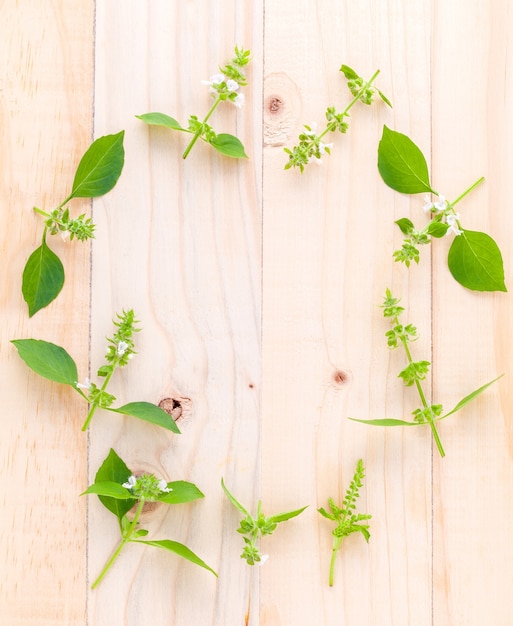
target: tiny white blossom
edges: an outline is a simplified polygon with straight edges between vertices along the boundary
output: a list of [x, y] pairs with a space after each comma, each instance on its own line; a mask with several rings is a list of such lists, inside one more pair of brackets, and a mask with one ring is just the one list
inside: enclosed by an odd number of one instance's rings
[[310, 124], [310, 130], [306, 129], [304, 132], [304, 134], [311, 136], [316, 136], [317, 122], [314, 122]]
[[225, 80], [225, 76], [221, 73], [217, 73], [217, 74], [212, 75], [209, 80], [202, 80], [201, 82], [204, 84], [212, 86], [216, 86], [221, 84]]
[[239, 85], [236, 80], [229, 79], [226, 83], [227, 89], [231, 92], [235, 92], [239, 89]]
[[125, 341], [121, 341], [117, 344], [116, 353], [119, 356], [123, 356], [125, 353], [128, 347], [128, 343], [124, 342]]
[[319, 142], [319, 151], [321, 155], [325, 154], [327, 150], [331, 150], [334, 144], [333, 143], [325, 144], [323, 142]]
[[77, 388], [80, 389], [82, 389], [91, 390], [92, 386], [89, 378], [85, 378], [85, 379], [84, 383], [77, 382], [75, 383]]
[[462, 234], [462, 230], [458, 228], [457, 222], [460, 217], [459, 212], [454, 214], [450, 214], [446, 215], [445, 219], [447, 224], [449, 225], [449, 229], [447, 231], [446, 235], [451, 233], [457, 236]]
[[61, 239], [65, 242], [69, 241], [68, 240], [69, 232], [68, 230], [63, 230], [65, 231], [61, 231]]
[[165, 492], [168, 493], [173, 490], [172, 489], [167, 487], [167, 482], [163, 479], [161, 479], [158, 484], [158, 486], [161, 492]]
[[434, 209], [434, 205], [431, 198], [429, 194], [425, 194], [423, 200], [424, 198], [425, 205], [424, 203], [423, 210], [426, 212], [430, 212]]
[[232, 102], [237, 108], [241, 108], [244, 104], [245, 99], [244, 94], [238, 94]]
[[131, 475], [128, 479], [128, 481], [122, 484], [123, 487], [127, 489], [131, 489], [135, 486], [136, 482], [136, 477], [133, 475]]
[[446, 209], [448, 204], [444, 196], [443, 195], [439, 195], [438, 197], [438, 201], [433, 204], [434, 208], [439, 211], [442, 211]]
[[267, 554], [263, 554], [265, 555], [261, 555], [260, 561], [257, 561], [256, 564], [262, 567], [269, 558], [269, 555]]

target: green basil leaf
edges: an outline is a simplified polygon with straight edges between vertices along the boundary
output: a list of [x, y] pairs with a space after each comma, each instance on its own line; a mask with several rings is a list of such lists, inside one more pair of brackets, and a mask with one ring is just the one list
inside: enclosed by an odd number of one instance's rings
[[410, 194], [425, 192], [437, 193], [430, 186], [428, 167], [424, 156], [418, 147], [405, 135], [390, 129], [385, 125], [378, 149], [378, 169], [384, 182], [390, 187], [398, 192]]
[[[95, 483], [115, 482], [121, 485], [127, 482], [132, 473], [123, 460], [117, 454], [112, 448], [98, 470], [95, 477]], [[117, 517], [121, 527], [123, 517], [137, 502], [136, 498], [121, 500], [113, 497], [98, 495], [99, 499], [104, 506]]]
[[297, 516], [303, 512], [308, 506], [308, 505], [300, 509], [272, 516], [268, 519], [273, 523], [279, 523], [290, 519]]
[[41, 340], [31, 339], [20, 339], [11, 341], [18, 350], [19, 355], [29, 368], [41, 376], [55, 382], [70, 385], [75, 387], [78, 377], [77, 367], [71, 356], [67, 353], [65, 349], [55, 344]]
[[414, 225], [412, 221], [407, 218], [401, 218], [395, 222], [399, 227], [402, 233], [406, 235], [409, 235], [414, 229]]
[[378, 89], [377, 90], [377, 91], [381, 99], [391, 108], [393, 108], [392, 104], [388, 98]]
[[224, 479], [222, 477], [221, 482], [222, 488], [225, 493], [225, 494], [230, 501], [233, 505], [236, 508], [247, 517], [251, 517], [250, 513], [241, 505], [229, 491], [226, 486], [224, 482]]
[[457, 404], [452, 410], [437, 419], [439, 420], [443, 419], [453, 414], [461, 409], [475, 398], [482, 393], [489, 387], [500, 379], [503, 375], [498, 377], [470, 393], [457, 403]]
[[343, 64], [340, 69], [339, 71], [341, 71], [348, 80], [353, 80], [359, 78], [358, 74], [351, 68], [348, 66]]
[[449, 228], [449, 225], [441, 222], [433, 221], [428, 226], [427, 233], [433, 237], [438, 238], [445, 236]]
[[131, 543], [138, 543], [156, 547], [172, 552], [189, 561], [206, 569], [212, 573], [217, 577], [217, 573], [193, 552], [189, 548], [182, 544], [171, 540], [158, 540], [154, 541], [138, 540], [132, 540]]
[[224, 155], [235, 158], [248, 158], [245, 152], [243, 145], [238, 138], [232, 135], [223, 133], [217, 135], [210, 143], [215, 149]]
[[87, 488], [81, 495], [94, 494], [124, 500], [133, 499], [133, 496], [130, 491], [118, 483], [110, 481], [105, 481], [103, 482], [96, 482]]
[[448, 254], [448, 265], [452, 276], [463, 286], [474, 291], [507, 291], [504, 281], [504, 271], [501, 253], [496, 243], [489, 235], [477, 231], [463, 230], [463, 233], [455, 237]]
[[162, 409], [156, 405], [148, 402], [132, 402], [117, 408], [109, 408], [108, 410], [122, 414], [133, 416], [145, 421], [164, 428], [178, 434], [181, 432], [172, 417]]
[[33, 252], [28, 259], [23, 272], [22, 281], [22, 292], [29, 309], [29, 316], [31, 317], [41, 309], [45, 307], [53, 301], [60, 292], [64, 284], [64, 268], [59, 258], [47, 245], [43, 238], [42, 245]]
[[94, 141], [83, 156], [78, 166], [73, 183], [72, 192], [69, 199], [78, 197], [87, 198], [92, 198], [104, 195], [114, 187], [121, 174], [124, 163], [124, 150], [123, 146], [124, 130], [116, 134], [103, 136]]
[[423, 423], [415, 422], [410, 422], [396, 419], [388, 418], [381, 419], [365, 420], [353, 418], [349, 417], [350, 420], [370, 425], [379, 426], [416, 426], [423, 425]]
[[157, 112], [153, 112], [134, 116], [149, 125], [162, 126], [171, 129], [182, 131], [190, 132], [189, 130], [182, 127], [177, 120], [165, 114]]
[[167, 484], [167, 487], [172, 489], [169, 493], [164, 493], [159, 497], [159, 501], [169, 504], [177, 504], [190, 502], [204, 497], [204, 494], [192, 483], [185, 481], [175, 481]]

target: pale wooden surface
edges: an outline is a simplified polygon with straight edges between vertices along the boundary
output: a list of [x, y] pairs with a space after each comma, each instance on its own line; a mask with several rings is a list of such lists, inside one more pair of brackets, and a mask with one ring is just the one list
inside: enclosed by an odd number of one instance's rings
[[[511, 45], [513, 15], [507, 0], [497, 1], [270, 2], [229, 0], [69, 2], [7, 1], [0, 6], [0, 80], [2, 251], [3, 256], [1, 348], [2, 399], [0, 625], [255, 626], [365, 625], [372, 626], [507, 626], [512, 623], [513, 549], [511, 378], [511, 295], [472, 294], [455, 284], [444, 265], [448, 240], [436, 241], [432, 262], [426, 249], [420, 265], [407, 270], [391, 261], [400, 240], [395, 218], [422, 219], [422, 200], [393, 193], [379, 180], [375, 153], [383, 124], [410, 135], [429, 157], [435, 186], [452, 199], [482, 174], [487, 181], [461, 205], [467, 227], [490, 232], [502, 248], [509, 287], [513, 273], [509, 244], [513, 229], [508, 188], [513, 168]], [[85, 374], [101, 364], [114, 312], [133, 306], [142, 324], [136, 359], [112, 382], [120, 401], [180, 398], [189, 409], [178, 436], [99, 412], [88, 435], [80, 433], [85, 407], [70, 393], [27, 372], [8, 340], [34, 336], [66, 346]], [[125, 129], [126, 167], [116, 189], [92, 206], [98, 234], [91, 249], [55, 240], [66, 267], [66, 287], [55, 303], [29, 321], [20, 292], [21, 269], [42, 233], [31, 206], [54, 207], [69, 187], [78, 159], [94, 137]], [[196, 482], [206, 495], [204, 501], [147, 514], [144, 522], [154, 537], [184, 541], [219, 572], [219, 579], [170, 555], [130, 545], [97, 591], [88, 590], [117, 541], [117, 523], [96, 501], [77, 498], [112, 445], [134, 467]], [[400, 296], [422, 337], [413, 347], [418, 358], [433, 357], [433, 398], [449, 407], [469, 391], [505, 371], [503, 381], [439, 429], [448, 457], [439, 460], [427, 429], [382, 430], [349, 422], [346, 417], [407, 416], [416, 400], [397, 380], [402, 355], [387, 350], [379, 305], [387, 286]], [[180, 119], [207, 111], [208, 96], [200, 81], [212, 75], [237, 43], [253, 50], [245, 108], [217, 110], [213, 126], [240, 136], [251, 159], [234, 162], [198, 145], [185, 162], [180, 158], [186, 138], [142, 125], [133, 115], [157, 109]], [[283, 145], [293, 145], [302, 123], [321, 122], [327, 105], [342, 107], [350, 100], [339, 67], [345, 62], [367, 76], [381, 68], [378, 84], [395, 106], [354, 107], [348, 135], [336, 137], [332, 156], [302, 174], [284, 170]], [[370, 545], [353, 535], [341, 549], [333, 589], [327, 586], [331, 539], [329, 526], [315, 511], [330, 495], [341, 498], [360, 456], [368, 469], [360, 507], [372, 514]], [[261, 497], [267, 514], [310, 504], [305, 514], [281, 527], [261, 547], [272, 556], [264, 568], [251, 569], [239, 559], [238, 517], [221, 495], [221, 475], [246, 505]]]

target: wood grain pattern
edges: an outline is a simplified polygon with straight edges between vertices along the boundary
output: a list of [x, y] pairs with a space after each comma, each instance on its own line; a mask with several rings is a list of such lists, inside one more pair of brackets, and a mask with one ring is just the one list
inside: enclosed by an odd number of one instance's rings
[[[83, 373], [87, 371], [89, 286], [88, 245], [64, 243], [57, 237], [48, 243], [61, 257], [66, 270], [66, 283], [60, 297], [49, 307], [29, 320], [21, 292], [21, 274], [28, 256], [40, 243], [44, 225], [31, 209], [35, 205], [50, 211], [69, 193], [78, 160], [91, 141], [93, 11], [90, 2], [28, 2], [3, 2], [0, 7], [0, 52], [1, 203], [4, 222], [0, 233], [3, 270], [1, 283], [2, 321], [1, 327], [2, 433], [0, 440], [1, 503], [0, 542], [2, 561], [0, 580], [0, 623], [12, 626], [27, 625], [84, 624], [86, 607], [85, 502], [78, 499], [87, 475], [86, 439], [79, 429], [85, 408], [67, 388], [45, 382], [26, 368], [8, 341], [31, 336], [63, 345], [74, 356]], [[88, 211], [88, 202], [74, 202], [72, 211]]]
[[[508, 285], [513, 274], [508, 186], [513, 165], [511, 111], [513, 100], [510, 60], [513, 13], [508, 2], [418, 0], [277, 2], [222, 0], [72, 2], [8, 1], [0, 4], [0, 156], [0, 196], [3, 213], [16, 228], [0, 230], [0, 246], [7, 271], [2, 279], [1, 380], [7, 406], [2, 413], [0, 550], [4, 556], [0, 579], [0, 625], [243, 626], [336, 625], [397, 626], [509, 625], [513, 562], [509, 538], [513, 526], [511, 392], [512, 307], [510, 294], [475, 294], [458, 287], [445, 267], [449, 238], [435, 242], [409, 270], [392, 262], [392, 252], [401, 242], [395, 219], [423, 220], [422, 199], [394, 193], [383, 184], [376, 169], [376, 151], [383, 124], [410, 135], [428, 157], [435, 187], [452, 199], [483, 174], [487, 180], [460, 205], [465, 227], [491, 233], [503, 251]], [[91, 247], [53, 242], [66, 264], [66, 288], [55, 303], [29, 320], [20, 294], [21, 269], [42, 233], [31, 206], [53, 207], [67, 190], [77, 162], [92, 137], [125, 129], [126, 165], [116, 189], [92, 205], [98, 234]], [[87, 437], [80, 432], [85, 407], [68, 392], [31, 374], [13, 351], [9, 339], [34, 336], [65, 345], [84, 373], [101, 366], [114, 315], [123, 308], [134, 308], [142, 326], [135, 360], [111, 381], [118, 401], [181, 402], [180, 436], [129, 419], [98, 411]], [[218, 578], [170, 554], [130, 545], [96, 591], [88, 589], [119, 540], [116, 522], [95, 499], [77, 499], [112, 446], [135, 469], [195, 482], [207, 497], [193, 504], [149, 510], [141, 520], [153, 537], [185, 542], [220, 574]], [[421, 337], [412, 347], [417, 358], [433, 359], [431, 397], [449, 408], [471, 390], [504, 372], [503, 380], [439, 428], [448, 456], [440, 460], [427, 429], [378, 429], [351, 422], [347, 418], [405, 417], [416, 407], [415, 394], [397, 379], [403, 356], [386, 348], [386, 323], [379, 307], [387, 286], [400, 298]], [[239, 163], [198, 144], [184, 162], [185, 136], [146, 126], [133, 116], [150, 111], [164, 111], [184, 124], [191, 113], [203, 115], [210, 103], [202, 84], [232, 52], [235, 43], [253, 50], [245, 108], [219, 107], [211, 121], [216, 129], [239, 135], [250, 158]], [[304, 172], [284, 171], [284, 146], [293, 146], [304, 123], [321, 122], [328, 104], [343, 109], [350, 99], [339, 67], [345, 62], [367, 77], [380, 68], [377, 83], [395, 105], [354, 106], [347, 135], [333, 135], [333, 154]], [[342, 499], [358, 458], [364, 458], [367, 476], [358, 506], [372, 514], [370, 544], [352, 535], [338, 557], [334, 588], [327, 585], [332, 528], [316, 511], [331, 496]], [[262, 551], [272, 555], [264, 568], [248, 568], [239, 557], [243, 540], [236, 534], [239, 518], [221, 493], [220, 478], [250, 508], [261, 498], [267, 515], [308, 505], [309, 509], [262, 541]]]

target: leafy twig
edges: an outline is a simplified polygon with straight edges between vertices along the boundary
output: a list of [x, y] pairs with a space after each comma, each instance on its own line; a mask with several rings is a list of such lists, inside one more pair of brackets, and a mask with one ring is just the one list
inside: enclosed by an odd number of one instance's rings
[[177, 120], [165, 114], [157, 112], [148, 113], [136, 116], [139, 119], [149, 125], [161, 126], [193, 135], [183, 154], [184, 160], [188, 155], [199, 138], [209, 144], [219, 152], [227, 156], [235, 158], [247, 158], [243, 145], [237, 137], [227, 133], [217, 134], [208, 122], [214, 111], [221, 102], [230, 102], [238, 108], [242, 107], [244, 103], [244, 95], [240, 91], [241, 87], [248, 84], [243, 69], [250, 62], [250, 51], [235, 47], [235, 56], [223, 66], [219, 68], [220, 72], [213, 75], [208, 81], [202, 81], [208, 85], [214, 101], [208, 112], [201, 122], [196, 115], [190, 115], [187, 128], [183, 127]]
[[124, 162], [124, 150], [123, 146], [124, 130], [114, 135], [107, 135], [99, 138], [93, 142], [81, 159], [77, 169], [70, 194], [57, 207], [49, 213], [35, 206], [33, 210], [44, 218], [44, 227], [41, 246], [32, 253], [26, 263], [22, 279], [22, 294], [28, 306], [30, 317], [49, 304], [58, 296], [64, 284], [64, 269], [59, 257], [47, 246], [47, 235], [61, 234], [64, 239], [69, 236], [70, 241], [75, 238], [82, 242], [94, 237], [95, 224], [83, 214], [75, 218], [71, 218], [68, 203], [75, 198], [94, 198], [104, 195], [114, 187], [121, 173]]
[[255, 516], [251, 515], [247, 509], [241, 504], [236, 499], [229, 491], [222, 478], [221, 484], [225, 494], [235, 508], [239, 510], [244, 516], [237, 531], [244, 536], [243, 539], [245, 543], [241, 556], [250, 565], [255, 565], [255, 563], [263, 564], [269, 555], [261, 555], [257, 543], [260, 537], [272, 534], [279, 523], [286, 521], [301, 514], [307, 507], [289, 512], [267, 517], [262, 513], [261, 500], [257, 504], [257, 512]]
[[[99, 585], [124, 548], [129, 543], [138, 543], [163, 549], [176, 554], [208, 570], [217, 576], [216, 572], [211, 568], [185, 545], [171, 540], [141, 540], [148, 535], [148, 531], [139, 527], [139, 521], [145, 502], [159, 502], [170, 505], [190, 502], [205, 496], [194, 484], [183, 481], [167, 482], [151, 474], [143, 474], [136, 477], [112, 448], [97, 472], [94, 483], [81, 495], [96, 494], [104, 506], [117, 517], [121, 534], [121, 541], [92, 585], [93, 589]], [[136, 509], [132, 521], [126, 515], [135, 505]]]
[[425, 360], [414, 361], [409, 347], [409, 343], [417, 339], [417, 328], [411, 324], [403, 325], [398, 318], [404, 312], [404, 308], [399, 305], [399, 299], [394, 297], [388, 288], [382, 307], [385, 317], [389, 319], [392, 325], [392, 329], [386, 332], [388, 346], [392, 349], [402, 346], [405, 352], [408, 364], [398, 375], [403, 381], [406, 386], [415, 386], [419, 396], [422, 406], [412, 412], [415, 421], [411, 422], [395, 419], [382, 419], [364, 420], [349, 418], [354, 421], [377, 426], [413, 426], [429, 424], [440, 455], [444, 458], [445, 454], [435, 423], [458, 411], [498, 380], [501, 376], [489, 382], [466, 396], [450, 411], [444, 414], [442, 404], [429, 404], [423, 389], [422, 384], [429, 371], [430, 362]]
[[372, 104], [376, 92], [387, 105], [392, 106], [390, 102], [382, 92], [371, 85], [379, 73], [378, 69], [367, 82], [347, 65], [342, 65], [340, 69], [348, 81], [347, 85], [353, 96], [353, 100], [349, 104], [341, 113], [337, 113], [335, 107], [331, 106], [327, 108], [325, 116], [327, 122], [324, 130], [318, 133], [316, 124], [304, 125], [305, 130], [299, 135], [299, 144], [291, 149], [283, 148], [290, 158], [283, 169], [299, 167], [301, 174], [307, 164], [313, 161], [320, 164], [323, 155], [330, 154], [334, 143], [326, 143], [322, 140], [329, 133], [337, 131], [343, 134], [347, 132], [348, 126], [349, 110], [359, 101], [367, 105]]
[[115, 370], [128, 364], [135, 354], [133, 338], [133, 334], [139, 330], [136, 326], [137, 322], [132, 309], [119, 315], [114, 323], [116, 331], [112, 337], [108, 339], [108, 349], [106, 355], [106, 364], [99, 368], [97, 374], [105, 379], [100, 387], [86, 379], [84, 383], [79, 382], [78, 371], [75, 362], [65, 349], [52, 343], [41, 340], [29, 339], [12, 340], [21, 357], [28, 367], [43, 377], [58, 383], [69, 385], [83, 397], [90, 405], [88, 416], [81, 430], [86, 430], [97, 408], [100, 408], [121, 414], [133, 416], [176, 433], [180, 432], [175, 422], [164, 410], [149, 402], [133, 402], [114, 409], [112, 405], [116, 398], [105, 390]]
[[334, 579], [334, 573], [336, 557], [344, 538], [355, 532], [360, 532], [368, 543], [370, 536], [368, 524], [362, 524], [361, 522], [371, 519], [372, 516], [367, 514], [358, 514], [355, 512], [356, 506], [356, 501], [359, 496], [359, 490], [363, 484], [363, 479], [365, 474], [363, 462], [360, 458], [357, 463], [353, 478], [347, 490], [341, 506], [337, 506], [332, 498], [328, 499], [329, 507], [331, 512], [328, 512], [322, 507], [318, 509], [319, 513], [326, 518], [336, 522], [337, 526], [332, 532], [334, 537], [330, 564], [329, 577], [329, 585], [333, 587]]
[[[480, 178], [466, 190], [455, 200], [451, 202], [432, 188], [426, 160], [419, 148], [408, 137], [385, 126], [378, 150], [378, 169], [385, 183], [393, 189], [402, 193], [413, 194], [426, 192], [424, 209], [431, 217], [430, 221], [422, 230], [417, 230], [410, 219], [402, 218], [396, 222], [405, 236], [402, 247], [394, 252], [394, 259], [409, 267], [411, 262], [419, 263], [420, 256], [419, 245], [429, 244], [433, 237], [440, 238], [446, 235], [455, 235], [448, 254], [448, 267], [455, 280], [468, 289], [479, 291], [507, 291], [505, 283], [502, 255], [495, 241], [488, 235], [482, 232], [468, 230], [463, 228], [460, 215], [455, 209], [456, 205], [485, 179]], [[434, 203], [429, 194], [434, 194], [437, 199]]]

